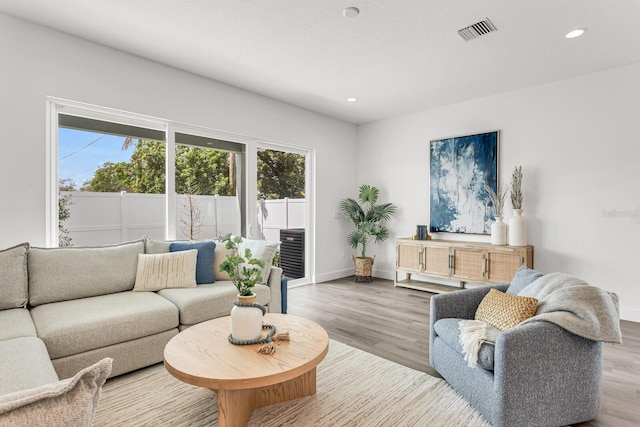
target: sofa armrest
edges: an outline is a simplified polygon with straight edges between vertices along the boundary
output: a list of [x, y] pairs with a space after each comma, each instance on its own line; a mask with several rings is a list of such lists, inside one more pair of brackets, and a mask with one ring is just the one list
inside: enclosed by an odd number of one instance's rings
[[501, 390], [496, 396], [494, 421], [495, 425], [524, 425], [534, 418], [540, 425], [562, 425], [571, 424], [580, 419], [586, 421], [592, 419], [598, 413], [600, 402], [600, 385], [602, 370], [602, 343], [579, 337], [556, 325], [545, 321], [527, 323], [508, 330], [498, 335], [495, 350], [494, 390]]
[[282, 269], [278, 267], [272, 266], [271, 270], [267, 284], [270, 289], [270, 299], [268, 307], [268, 311], [271, 313], [282, 313], [282, 304], [281, 283]]

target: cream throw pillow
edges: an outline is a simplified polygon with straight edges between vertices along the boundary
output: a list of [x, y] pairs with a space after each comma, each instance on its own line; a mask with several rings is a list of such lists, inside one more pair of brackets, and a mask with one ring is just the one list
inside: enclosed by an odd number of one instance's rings
[[507, 294], [495, 289], [491, 289], [483, 299], [478, 307], [474, 319], [486, 322], [503, 331], [514, 327], [525, 320], [535, 315], [538, 300], [534, 298]]
[[73, 378], [22, 391], [12, 393], [0, 396], [0, 427], [17, 426], [25, 427], [62, 426], [91, 426], [100, 397], [102, 386], [111, 372], [112, 364], [112, 358], [105, 358], [100, 361], [76, 374]]
[[196, 277], [197, 249], [184, 251], [156, 254], [139, 254], [136, 278], [133, 291], [155, 291], [170, 288], [188, 288], [197, 286]]
[[223, 243], [217, 241], [215, 249], [213, 265], [214, 269], [214, 276], [216, 281], [229, 281], [231, 280], [227, 272], [220, 271], [220, 264], [225, 261], [227, 254], [232, 255], [233, 251], [226, 248]]
[[240, 253], [244, 256], [246, 247], [250, 249], [252, 253], [252, 257], [263, 261], [265, 265], [262, 271], [262, 283], [268, 282], [272, 266], [272, 264], [276, 254], [280, 249], [281, 242], [277, 241], [258, 240], [246, 239], [243, 238], [243, 241], [238, 245]]

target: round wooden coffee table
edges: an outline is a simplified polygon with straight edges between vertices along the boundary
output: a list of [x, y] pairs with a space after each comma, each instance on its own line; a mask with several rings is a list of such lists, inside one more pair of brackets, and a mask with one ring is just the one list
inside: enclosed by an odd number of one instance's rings
[[257, 350], [263, 345], [233, 345], [227, 340], [231, 329], [230, 316], [207, 321], [188, 328], [171, 339], [164, 349], [164, 363], [168, 372], [181, 381], [216, 391], [218, 396], [218, 418], [220, 427], [245, 426], [256, 408], [315, 394], [316, 390], [316, 367], [328, 353], [328, 334], [322, 327], [310, 320], [290, 315], [268, 313], [264, 317], [264, 323], [276, 325], [277, 333], [289, 331], [290, 341], [281, 341], [273, 355], [260, 354]]

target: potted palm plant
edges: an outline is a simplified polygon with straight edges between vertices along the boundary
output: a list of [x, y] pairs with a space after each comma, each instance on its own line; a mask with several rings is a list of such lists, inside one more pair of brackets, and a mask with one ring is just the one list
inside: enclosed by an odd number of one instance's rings
[[393, 214], [397, 211], [397, 207], [391, 203], [378, 204], [379, 189], [369, 185], [360, 185], [358, 199], [346, 198], [340, 202], [340, 211], [352, 221], [356, 229], [347, 235], [347, 241], [353, 249], [360, 249], [360, 257], [353, 256], [356, 273], [356, 282], [371, 282], [373, 258], [367, 257], [366, 250], [369, 242], [381, 243], [389, 237], [389, 230], [381, 223], [390, 219]]

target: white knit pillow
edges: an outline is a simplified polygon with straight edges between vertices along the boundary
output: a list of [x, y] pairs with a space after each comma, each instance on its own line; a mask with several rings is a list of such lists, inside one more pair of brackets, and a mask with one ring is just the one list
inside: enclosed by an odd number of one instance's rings
[[132, 291], [155, 291], [168, 288], [188, 288], [197, 286], [196, 279], [196, 275], [197, 249], [184, 251], [156, 254], [139, 254], [135, 285]]

